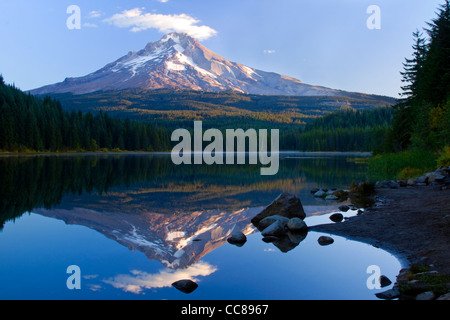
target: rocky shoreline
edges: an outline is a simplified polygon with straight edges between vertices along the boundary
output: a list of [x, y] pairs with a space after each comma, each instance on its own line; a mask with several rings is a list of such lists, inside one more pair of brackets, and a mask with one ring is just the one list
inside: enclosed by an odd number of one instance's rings
[[350, 218], [344, 222], [327, 224], [310, 227], [310, 231], [324, 232], [367, 243], [385, 250], [391, 253], [401, 261], [403, 268], [398, 275], [396, 283], [392, 289], [377, 295], [380, 299], [414, 299], [421, 300], [450, 299], [450, 187], [450, 167], [436, 170], [418, 178], [405, 181], [380, 181], [375, 184], [374, 204], [366, 209], [363, 214]]

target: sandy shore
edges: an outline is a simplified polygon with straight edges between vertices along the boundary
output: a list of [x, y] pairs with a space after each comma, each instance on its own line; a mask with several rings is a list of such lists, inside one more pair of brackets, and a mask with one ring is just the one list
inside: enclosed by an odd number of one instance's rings
[[360, 215], [340, 223], [333, 223], [311, 227], [311, 230], [329, 233], [364, 242], [383, 249], [391, 253], [400, 260], [405, 269], [414, 264], [431, 265], [434, 270], [444, 274], [450, 274], [450, 190], [440, 190], [440, 186], [422, 186], [420, 187], [406, 187], [395, 189], [377, 189], [377, 196], [383, 203], [377, 205]]

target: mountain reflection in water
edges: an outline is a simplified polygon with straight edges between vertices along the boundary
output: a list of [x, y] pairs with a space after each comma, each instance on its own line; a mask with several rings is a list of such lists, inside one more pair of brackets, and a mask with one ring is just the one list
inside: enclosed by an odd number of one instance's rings
[[[337, 211], [338, 203], [314, 198], [309, 191], [317, 187], [347, 188], [353, 181], [365, 180], [365, 165], [348, 161], [349, 155], [290, 154], [281, 154], [280, 171], [276, 176], [260, 176], [259, 166], [173, 166], [168, 155], [120, 155], [5, 157], [0, 158], [0, 221], [4, 228], [0, 238], [0, 247], [9, 257], [2, 269], [5, 288], [4, 296], [28, 297], [77, 297], [74, 293], [58, 289], [66, 280], [63, 270], [70, 264], [80, 264], [83, 271], [83, 297], [135, 297], [151, 293], [153, 298], [183, 298], [170, 287], [175, 280], [188, 279], [201, 282], [201, 287], [189, 296], [200, 298], [223, 297], [244, 298], [267, 297], [337, 297], [352, 290], [334, 291], [342, 286], [352, 287], [366, 281], [365, 265], [372, 262], [376, 255], [381, 256], [375, 262], [388, 268], [392, 263], [390, 258], [370, 247], [337, 238], [331, 249], [317, 245], [317, 233], [311, 232], [300, 237], [287, 239], [282, 243], [264, 243], [261, 236], [250, 220], [283, 192], [289, 192], [300, 198], [308, 217], [304, 220], [308, 225], [329, 222], [328, 213]], [[345, 277], [345, 282], [337, 284], [326, 294], [320, 291], [321, 276], [329, 272], [323, 259], [328, 259], [335, 269], [346, 250], [354, 250], [350, 255], [358, 254], [358, 264], [350, 266], [344, 260], [341, 272], [362, 272], [359, 278]], [[57, 291], [43, 291], [39, 285], [34, 289], [26, 286], [26, 275], [21, 271], [28, 263], [40, 271], [39, 281]], [[243, 248], [227, 244], [228, 236], [239, 230], [249, 237]], [[309, 285], [314, 291], [298, 291], [295, 286], [289, 287], [291, 277], [319, 283]], [[362, 288], [355, 296], [373, 297]], [[29, 212], [33, 214], [19, 219], [23, 214]], [[260, 286], [271, 286], [270, 292]], [[393, 272], [399, 271], [394, 263]], [[266, 280], [267, 271], [272, 275]], [[338, 279], [330, 273], [330, 279]], [[271, 283], [258, 281], [262, 278]]]

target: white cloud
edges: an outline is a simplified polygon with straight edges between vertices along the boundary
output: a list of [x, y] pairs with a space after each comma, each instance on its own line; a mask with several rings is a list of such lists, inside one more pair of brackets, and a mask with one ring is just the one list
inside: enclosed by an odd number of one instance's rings
[[120, 274], [112, 278], [104, 280], [102, 281], [116, 288], [124, 290], [126, 292], [131, 292], [139, 295], [145, 289], [170, 287], [172, 283], [181, 279], [190, 279], [194, 281], [198, 281], [195, 277], [202, 276], [207, 276], [217, 271], [217, 268], [205, 262], [198, 262], [188, 268], [174, 271], [166, 269], [167, 270], [162, 270], [158, 273], [154, 274], [150, 274], [142, 271], [136, 270], [131, 271], [131, 274]]
[[96, 10], [89, 12], [88, 17], [91, 18], [98, 18], [102, 16], [103, 14], [102, 12], [98, 11], [94, 11]]
[[96, 28], [99, 26], [93, 23], [85, 22], [84, 24], [83, 22], [83, 27], [92, 28]]
[[170, 0], [157, 0], [157, 1], [162, 3], [166, 3]]
[[264, 50], [264, 53], [267, 54], [272, 54], [276, 52], [275, 50]]
[[199, 26], [198, 24], [200, 21], [186, 14], [172, 15], [145, 13], [139, 8], [128, 10], [124, 10], [124, 11], [102, 21], [115, 25], [120, 28], [130, 28], [130, 32], [137, 32], [152, 29], [156, 29], [163, 33], [176, 32], [188, 33], [193, 37], [199, 40], [205, 40], [217, 34], [217, 31], [207, 26]]

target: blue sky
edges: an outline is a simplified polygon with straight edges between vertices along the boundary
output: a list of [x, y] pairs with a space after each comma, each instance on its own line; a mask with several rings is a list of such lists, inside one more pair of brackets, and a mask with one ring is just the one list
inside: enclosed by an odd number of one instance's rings
[[[402, 62], [411, 55], [412, 32], [425, 27], [425, 23], [435, 17], [436, 10], [443, 1], [433, 0], [229, 0], [149, 0], [145, 1], [129, 0], [125, 1], [113, 0], [88, 1], [84, 0], [1, 0], [0, 5], [0, 72], [8, 83], [13, 83], [21, 89], [26, 90], [61, 81], [68, 77], [82, 76], [95, 71], [133, 50], [138, 51], [149, 42], [157, 41], [168, 31], [193, 31], [205, 46], [228, 59], [257, 69], [279, 73], [298, 78], [306, 83], [350, 91], [387, 95], [397, 97], [400, 91]], [[66, 22], [70, 15], [66, 9], [71, 5], [77, 5], [81, 11], [81, 30], [71, 30], [67, 28]], [[381, 11], [381, 29], [368, 29], [366, 23], [371, 14], [366, 13], [369, 5], [377, 5]]]

